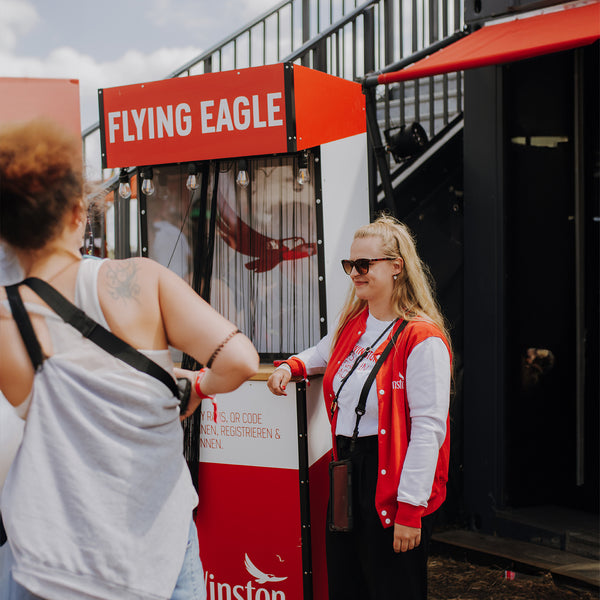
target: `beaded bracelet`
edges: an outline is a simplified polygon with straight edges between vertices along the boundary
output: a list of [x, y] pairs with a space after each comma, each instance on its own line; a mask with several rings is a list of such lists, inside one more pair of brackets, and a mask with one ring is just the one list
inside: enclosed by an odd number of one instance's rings
[[214, 351], [206, 364], [206, 368], [210, 368], [216, 357], [223, 348], [236, 334], [241, 333], [240, 329], [235, 329], [237, 330], [232, 331]]

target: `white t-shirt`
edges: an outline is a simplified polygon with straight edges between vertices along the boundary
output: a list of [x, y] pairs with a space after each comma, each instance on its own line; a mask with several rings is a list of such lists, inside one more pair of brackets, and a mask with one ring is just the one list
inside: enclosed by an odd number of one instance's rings
[[[350, 354], [341, 364], [333, 380], [333, 388], [336, 393], [341, 389], [338, 396], [338, 414], [336, 430], [336, 434], [351, 437], [353, 434], [356, 422], [356, 409], [364, 385], [371, 371], [378, 360], [378, 356], [373, 351], [383, 343], [389, 335], [393, 321], [380, 321], [369, 314], [364, 332]], [[377, 435], [378, 427], [378, 410], [376, 386], [373, 382], [369, 391], [365, 408], [365, 413], [362, 417], [359, 424], [359, 437]], [[371, 347], [372, 348], [354, 370], [342, 388], [342, 382], [357, 360]]]
[[[166, 600], [170, 599], [183, 563], [192, 513], [198, 499], [182, 452], [183, 432], [179, 419], [178, 401], [166, 386], [98, 347], [42, 304], [26, 303], [27, 311], [44, 316], [54, 351], [35, 375], [23, 441], [10, 470], [0, 500], [0, 504], [14, 560], [13, 579], [36, 595], [52, 600], [77, 600], [99, 598], [110, 600]], [[97, 281], [101, 260], [82, 260], [77, 278], [75, 304], [108, 329], [98, 298]], [[167, 350], [140, 350], [171, 373], [173, 366]]]

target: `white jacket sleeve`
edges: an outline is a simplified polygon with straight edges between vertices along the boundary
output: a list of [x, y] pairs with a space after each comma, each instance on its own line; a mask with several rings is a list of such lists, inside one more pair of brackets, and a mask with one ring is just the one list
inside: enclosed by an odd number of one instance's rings
[[301, 352], [295, 355], [294, 356], [303, 362], [306, 368], [307, 375], [321, 374], [325, 372], [330, 354], [331, 336], [327, 333], [316, 345]]
[[409, 443], [400, 478], [397, 497], [398, 501], [418, 506], [426, 506], [431, 493], [439, 452], [446, 435], [446, 425], [449, 408], [450, 388], [450, 356], [447, 348], [440, 338], [430, 337], [419, 344], [412, 350], [407, 360], [406, 383], [406, 390], [411, 422], [411, 431]]

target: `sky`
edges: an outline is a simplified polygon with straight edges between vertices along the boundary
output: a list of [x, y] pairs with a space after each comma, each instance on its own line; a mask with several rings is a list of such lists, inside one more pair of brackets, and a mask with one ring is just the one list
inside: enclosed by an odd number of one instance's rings
[[104, 0], [100, 2], [89, 0], [0, 0], [0, 77], [33, 77], [78, 79], [80, 84], [81, 116], [82, 130], [98, 121], [97, 89], [161, 79], [279, 3], [275, 0]]

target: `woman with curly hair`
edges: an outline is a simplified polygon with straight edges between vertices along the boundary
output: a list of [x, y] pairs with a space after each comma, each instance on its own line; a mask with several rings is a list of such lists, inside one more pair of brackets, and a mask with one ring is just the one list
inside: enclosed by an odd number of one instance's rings
[[[89, 316], [175, 377], [168, 345], [184, 351], [209, 368], [197, 373], [182, 371], [178, 374], [193, 380], [188, 412], [180, 414], [179, 401], [168, 385], [108, 353], [61, 319], [28, 285], [19, 285], [15, 296], [12, 288], [0, 288], [0, 390], [26, 423], [22, 444], [10, 469], [0, 499], [0, 508], [6, 529], [13, 568], [1, 598], [59, 600], [80, 599], [199, 600], [207, 597], [192, 512], [198, 500], [183, 454], [181, 418], [189, 416], [204, 397], [233, 390], [258, 370], [258, 356], [251, 342], [171, 271], [148, 259], [83, 260], [79, 251], [87, 212], [83, 201], [80, 144], [49, 122], [37, 121], [8, 127], [0, 131], [0, 240], [10, 245], [27, 277], [46, 281]], [[33, 333], [25, 344], [14, 314], [22, 298], [20, 319], [28, 321]], [[32, 338], [37, 341], [39, 362], [34, 356]]]

